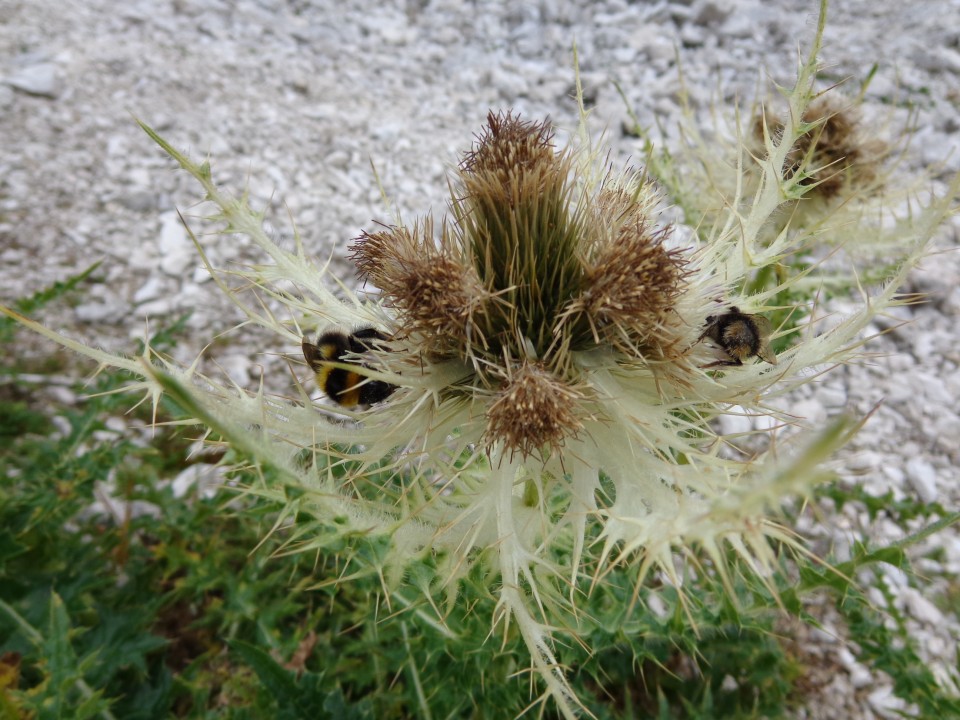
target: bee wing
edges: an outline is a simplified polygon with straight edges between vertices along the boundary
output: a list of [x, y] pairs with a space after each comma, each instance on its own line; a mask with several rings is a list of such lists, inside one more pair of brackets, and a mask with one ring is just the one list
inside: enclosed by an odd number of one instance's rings
[[319, 348], [305, 339], [303, 339], [301, 347], [306, 361], [309, 367], [315, 371], [319, 370], [322, 365], [324, 358]]
[[773, 365], [777, 365], [777, 356], [773, 351], [770, 344], [770, 336], [772, 333], [772, 324], [766, 317], [759, 315], [753, 315], [751, 318], [756, 326], [759, 337], [759, 347], [757, 351], [757, 356], [763, 360]]

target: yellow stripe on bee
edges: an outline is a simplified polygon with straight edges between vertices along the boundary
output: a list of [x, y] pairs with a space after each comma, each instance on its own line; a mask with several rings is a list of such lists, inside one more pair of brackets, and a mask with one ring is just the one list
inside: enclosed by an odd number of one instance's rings
[[344, 384], [347, 389], [341, 392], [338, 397], [338, 401], [343, 405], [347, 407], [353, 407], [359, 404], [360, 400], [360, 384], [365, 380], [365, 376], [359, 374], [351, 371], [345, 371], [345, 382]]
[[315, 379], [318, 387], [322, 388], [326, 387], [327, 381], [330, 374], [335, 368], [324, 363], [319, 365], [313, 369], [315, 370]]
[[333, 361], [338, 360], [344, 349], [334, 343], [327, 342], [316, 346], [319, 355], [324, 359]]
[[[320, 363], [315, 372], [316, 383], [332, 400], [346, 407], [355, 407], [360, 403], [361, 385], [366, 379], [364, 375], [325, 363]], [[338, 392], [334, 387], [343, 387]], [[331, 377], [335, 374], [340, 374], [340, 377]]]

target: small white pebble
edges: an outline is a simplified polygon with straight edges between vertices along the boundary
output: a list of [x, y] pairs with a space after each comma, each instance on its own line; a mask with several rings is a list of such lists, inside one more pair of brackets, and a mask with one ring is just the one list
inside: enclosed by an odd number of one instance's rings
[[871, 708], [883, 718], [899, 718], [903, 716], [899, 713], [906, 708], [906, 702], [894, 694], [892, 686], [887, 685], [883, 685], [868, 695], [867, 701]]
[[806, 426], [815, 428], [822, 427], [826, 419], [827, 414], [821, 403], [813, 399], [802, 400], [793, 404], [790, 408], [790, 413], [795, 416], [801, 419]]
[[915, 588], [908, 587], [902, 589], [900, 593], [900, 599], [909, 614], [918, 620], [935, 627], [941, 627], [945, 625], [947, 621], [942, 612], [931, 602], [926, 598]]
[[137, 304], [160, 297], [166, 290], [164, 281], [158, 276], [153, 276], [146, 281], [133, 295], [133, 302]]
[[664, 619], [670, 615], [670, 610], [659, 595], [654, 594], [650, 594], [646, 600], [648, 608], [659, 618]]
[[6, 83], [16, 89], [28, 94], [42, 97], [55, 98], [59, 95], [60, 87], [58, 80], [56, 66], [49, 62], [38, 62], [38, 63], [21, 68], [6, 78]]
[[936, 471], [928, 461], [921, 457], [913, 457], [907, 462], [906, 469], [907, 477], [912, 487], [921, 501], [928, 504], [936, 501], [938, 496], [936, 481]]
[[858, 661], [850, 650], [847, 647], [843, 646], [838, 649], [837, 658], [840, 663], [850, 676], [851, 684], [856, 688], [861, 688], [871, 684], [873, 679], [868, 669]]
[[739, 406], [732, 406], [728, 412], [721, 415], [718, 420], [722, 434], [726, 436], [746, 434], [752, 431], [753, 425], [751, 419], [743, 408]]
[[109, 430], [118, 433], [124, 433], [128, 427], [127, 421], [123, 418], [115, 416], [112, 416], [107, 418], [104, 422], [105, 427]]
[[842, 388], [825, 386], [821, 386], [816, 390], [814, 398], [826, 408], [841, 408], [845, 406], [847, 399], [846, 393]]
[[197, 495], [208, 499], [215, 494], [222, 481], [219, 467], [202, 463], [198, 463], [189, 466], [179, 473], [173, 481], [171, 486], [174, 497], [181, 498], [196, 490]]
[[195, 251], [181, 220], [177, 213], [166, 213], [161, 220], [161, 226], [158, 244], [161, 256], [160, 265], [161, 270], [171, 276], [181, 278], [185, 273], [188, 267], [197, 262]]

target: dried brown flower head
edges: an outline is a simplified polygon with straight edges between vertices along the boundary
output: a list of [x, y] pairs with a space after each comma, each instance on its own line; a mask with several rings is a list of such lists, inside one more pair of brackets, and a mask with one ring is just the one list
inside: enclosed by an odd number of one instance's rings
[[576, 407], [583, 399], [583, 393], [568, 384], [539, 363], [523, 363], [504, 383], [487, 410], [487, 423], [485, 438], [488, 446], [500, 442], [511, 456], [516, 451], [525, 456], [536, 454], [545, 448], [559, 450], [566, 438], [575, 436], [584, 427]]
[[465, 176], [483, 177], [489, 173], [498, 178], [503, 185], [508, 185], [512, 177], [530, 173], [541, 167], [548, 169], [558, 162], [553, 147], [553, 132], [548, 122], [525, 122], [509, 113], [491, 113], [487, 116], [487, 125], [476, 137], [474, 148], [467, 152], [460, 166], [461, 173]]
[[664, 244], [670, 228], [652, 226], [649, 208], [622, 190], [604, 190], [597, 199], [597, 213], [605, 215], [610, 225], [608, 231], [597, 233], [597, 238], [584, 259], [585, 275], [582, 291], [568, 305], [564, 312], [576, 324], [589, 329], [589, 339], [596, 344], [607, 342], [630, 354], [644, 356], [652, 354], [661, 358], [672, 344], [669, 336], [670, 314], [682, 286], [684, 259], [679, 250], [667, 250]]
[[405, 335], [416, 334], [423, 350], [435, 356], [467, 356], [472, 342], [484, 342], [477, 328], [476, 316], [485, 312], [490, 298], [480, 283], [474, 267], [467, 264], [445, 244], [434, 244], [431, 221], [426, 221], [412, 228], [394, 227], [373, 233], [363, 233], [351, 246], [353, 259], [362, 278], [370, 281], [382, 291], [385, 304], [397, 311], [398, 323]]
[[[879, 165], [887, 151], [885, 144], [871, 134], [864, 124], [857, 109], [833, 95], [827, 95], [809, 105], [801, 118], [808, 129], [792, 147], [786, 158], [787, 179], [801, 173], [797, 182], [811, 193], [826, 199], [844, 194], [845, 189], [858, 190], [871, 186], [877, 181]], [[754, 124], [755, 135], [762, 140], [764, 119], [760, 116]], [[769, 128], [777, 136], [783, 132], [783, 124], [777, 120]]]
[[488, 114], [487, 124], [460, 165], [452, 190], [452, 218], [437, 235], [429, 218], [409, 228], [393, 227], [359, 236], [351, 248], [360, 274], [382, 290], [384, 304], [396, 310], [397, 336], [415, 337], [417, 347], [437, 360], [458, 360], [477, 377], [445, 391], [454, 395], [459, 387], [482, 387], [495, 398], [486, 409], [485, 443], [527, 456], [560, 448], [565, 439], [576, 434], [592, 411], [583, 408], [582, 377], [572, 353], [608, 346], [631, 361], [666, 358], [679, 345], [672, 305], [684, 287], [683, 259], [678, 251], [665, 248], [666, 229], [658, 229], [654, 221], [655, 192], [642, 175], [627, 171], [592, 190], [578, 173], [584, 166], [574, 151], [554, 151], [549, 124], [523, 121], [510, 113]]

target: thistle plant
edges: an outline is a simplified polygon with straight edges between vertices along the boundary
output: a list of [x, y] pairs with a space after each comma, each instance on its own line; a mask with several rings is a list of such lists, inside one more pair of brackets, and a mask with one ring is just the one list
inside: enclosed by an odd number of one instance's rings
[[[890, 117], [883, 121], [867, 118], [861, 105], [872, 76], [872, 71], [854, 94], [845, 81], [822, 89], [812, 82], [808, 99], [799, 104], [795, 92], [759, 100], [743, 113], [723, 113], [714, 107], [707, 134], [703, 130], [705, 123], [684, 100], [680, 132], [683, 142], [668, 150], [655, 144], [639, 122], [634, 129], [647, 140], [646, 168], [679, 207], [687, 224], [694, 226], [704, 243], [720, 237], [731, 217], [748, 213], [758, 194], [778, 186], [784, 200], [758, 235], [758, 243], [774, 244], [782, 234], [800, 235], [803, 243], [791, 243], [783, 257], [790, 263], [760, 264], [745, 280], [754, 289], [770, 286], [772, 271], [819, 261], [832, 253], [846, 256], [847, 263], [822, 268], [814, 276], [797, 278], [791, 287], [808, 295], [816, 288], [852, 288], [859, 282], [875, 285], [887, 281], [901, 261], [915, 222], [910, 208], [919, 201], [924, 205], [933, 203], [929, 183], [937, 168], [919, 174], [904, 171], [913, 129], [910, 118], [902, 127]], [[850, 272], [850, 259], [857, 263], [858, 278]]]
[[[774, 418], [770, 426], [804, 424], [776, 407], [776, 401], [825, 367], [855, 358], [872, 318], [903, 301], [896, 291], [951, 207], [959, 184], [897, 221], [888, 271], [861, 294], [856, 309], [820, 333], [811, 321], [773, 327], [773, 338], [792, 340], [772, 364], [750, 353], [739, 366], [708, 320], [732, 311], [763, 317], [778, 311], [806, 318], [810, 306], [776, 306], [795, 283], [815, 284], [819, 265], [760, 284], [751, 280], [789, 260], [835, 226], [829, 211], [813, 223], [784, 223], [771, 235], [786, 206], [807, 196], [822, 162], [815, 150], [817, 123], [809, 119], [824, 12], [816, 41], [787, 96], [789, 108], [754, 160], [742, 142], [733, 177], [735, 190], [706, 231], [682, 242], [658, 213], [665, 200], [682, 196], [669, 182], [659, 187], [643, 169], [614, 167], [590, 140], [584, 108], [577, 144], [558, 149], [549, 123], [492, 111], [453, 175], [447, 216], [377, 226], [360, 234], [348, 247], [359, 276], [380, 293], [358, 296], [309, 256], [298, 236], [293, 251], [278, 246], [263, 229], [263, 215], [215, 185], [209, 164], [196, 164], [143, 124], [145, 132], [202, 185], [221, 234], [247, 236], [270, 260], [256, 268], [224, 270], [210, 266], [199, 242], [197, 249], [215, 280], [263, 335], [263, 346], [285, 351], [298, 379], [292, 398], [221, 384], [191, 368], [181, 368], [147, 348], [140, 358], [122, 358], [81, 345], [6, 309], [29, 327], [103, 364], [138, 376], [125, 390], [146, 393], [154, 405], [166, 393], [184, 410], [183, 424], [200, 425], [233, 448], [226, 461], [255, 470], [245, 492], [283, 503], [277, 528], [290, 527], [290, 549], [341, 552], [353, 565], [337, 582], [364, 571], [380, 574], [386, 608], [405, 612], [412, 587], [431, 601], [420, 612], [441, 632], [462, 580], [475, 571], [496, 599], [489, 610], [494, 632], [520, 632], [542, 692], [567, 718], [577, 715], [579, 705], [556, 654], [557, 636], [576, 635], [579, 612], [589, 612], [590, 592], [621, 564], [638, 567], [635, 600], [653, 577], [683, 592], [693, 574], [711, 574], [733, 593], [734, 575], [748, 573], [775, 594], [771, 576], [782, 549], [805, 552], [801, 541], [775, 520], [783, 500], [806, 493], [830, 474], [817, 467], [856, 430], [857, 422], [844, 419], [792, 443], [771, 443], [749, 458], [733, 451], [713, 420], [731, 410]], [[321, 363], [394, 388], [381, 402], [350, 407], [321, 395], [298, 348], [328, 329], [373, 328], [381, 340]]]

